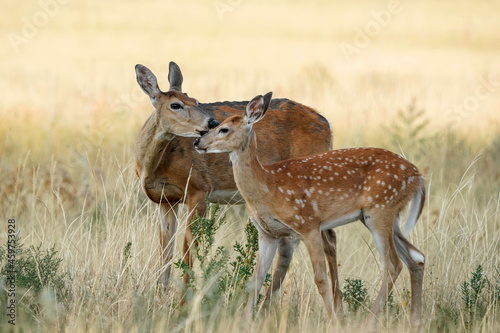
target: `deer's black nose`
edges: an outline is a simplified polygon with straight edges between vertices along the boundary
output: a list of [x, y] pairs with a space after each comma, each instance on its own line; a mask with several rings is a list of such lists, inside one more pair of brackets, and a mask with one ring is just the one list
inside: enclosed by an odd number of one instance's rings
[[219, 122], [218, 121], [214, 119], [210, 119], [208, 123], [209, 130], [210, 129], [217, 127], [219, 124]]
[[199, 142], [200, 142], [200, 138], [198, 138], [194, 141], [194, 145], [195, 147], [198, 146]]

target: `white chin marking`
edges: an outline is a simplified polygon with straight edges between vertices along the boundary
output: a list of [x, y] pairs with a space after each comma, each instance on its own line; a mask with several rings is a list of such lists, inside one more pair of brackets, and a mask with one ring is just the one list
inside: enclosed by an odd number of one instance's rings
[[416, 262], [420, 264], [424, 264], [425, 260], [424, 256], [422, 254], [410, 249], [409, 253], [410, 253], [411, 258]]
[[213, 149], [209, 148], [205, 151], [208, 153], [224, 153], [228, 151], [218, 150], [220, 149]]
[[186, 137], [200, 137], [200, 134], [196, 133], [182, 133], [180, 134], [176, 134], [177, 136]]

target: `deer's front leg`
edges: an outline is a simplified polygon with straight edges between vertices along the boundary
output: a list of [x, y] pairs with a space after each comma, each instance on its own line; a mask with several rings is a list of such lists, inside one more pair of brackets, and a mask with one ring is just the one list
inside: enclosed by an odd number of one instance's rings
[[253, 279], [247, 283], [247, 289], [250, 293], [246, 308], [246, 315], [248, 319], [252, 319], [258, 294], [264, 282], [271, 265], [278, 246], [279, 238], [273, 238], [268, 236], [261, 230], [252, 217], [251, 220], [257, 229], [259, 234], [259, 249], [257, 261]]
[[169, 203], [160, 203], [160, 250], [161, 262], [163, 271], [160, 278], [160, 282], [165, 290], [167, 286], [170, 275], [175, 242], [175, 236], [177, 225], [177, 217], [178, 205], [174, 204], [172, 207]]
[[271, 298], [281, 287], [283, 281], [286, 276], [287, 272], [293, 256], [295, 249], [300, 240], [297, 238], [282, 237], [284, 238], [279, 239], [278, 250], [278, 254], [276, 266], [275, 270], [272, 276], [272, 285], [268, 290], [263, 305], [264, 308], [268, 306]]
[[[183, 257], [189, 269], [192, 269], [193, 265], [193, 259], [191, 253], [191, 248], [196, 241], [193, 236], [191, 225], [195, 215], [204, 216], [207, 208], [205, 200], [205, 192], [201, 192], [195, 194], [188, 197], [186, 201], [189, 215], [188, 216], [183, 245]], [[184, 283], [186, 287], [190, 280], [189, 273], [184, 276]]]

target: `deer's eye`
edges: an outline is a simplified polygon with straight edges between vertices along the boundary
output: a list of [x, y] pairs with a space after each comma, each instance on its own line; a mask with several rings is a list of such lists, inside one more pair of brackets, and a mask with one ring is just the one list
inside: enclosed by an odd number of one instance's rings
[[170, 103], [170, 108], [173, 110], [179, 110], [183, 108], [181, 104], [177, 103], [172, 103], [171, 105]]
[[219, 133], [227, 133], [229, 131], [228, 128], [221, 128], [220, 130], [219, 128]]

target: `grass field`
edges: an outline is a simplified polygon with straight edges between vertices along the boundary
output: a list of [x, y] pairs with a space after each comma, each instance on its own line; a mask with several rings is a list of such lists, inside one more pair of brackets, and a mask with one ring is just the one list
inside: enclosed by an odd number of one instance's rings
[[[26, 268], [16, 288], [16, 326], [9, 325], [7, 315], [0, 315], [0, 331], [95, 332], [107, 331], [228, 332], [318, 332], [331, 330], [315, 286], [308, 256], [303, 244], [298, 248], [282, 292], [268, 314], [249, 324], [243, 317], [244, 299], [223, 297], [209, 307], [204, 299], [212, 284], [200, 285], [186, 306], [180, 308], [181, 270], [174, 269], [173, 283], [165, 293], [158, 292], [159, 261], [158, 209], [144, 197], [134, 172], [133, 142], [153, 108], [135, 81], [134, 65], [140, 62], [158, 75], [160, 88], [167, 89], [168, 62], [176, 60], [184, 74], [183, 90], [200, 101], [245, 100], [272, 90], [275, 96], [293, 99], [318, 110], [332, 123], [335, 147], [381, 146], [403, 154], [425, 172], [428, 197], [423, 214], [409, 238], [427, 256], [424, 289], [424, 331], [451, 331], [497, 332], [500, 328], [500, 55], [500, 1], [308, 1], [231, 1], [227, 0], [178, 2], [160, 1], [3, 1], [0, 14], [0, 206], [1, 216], [0, 245], [6, 248], [9, 219], [14, 219], [24, 251], [17, 259]], [[369, 232], [359, 223], [337, 229], [340, 279], [360, 279], [373, 300], [381, 283], [380, 259]], [[385, 331], [408, 331], [408, 273], [404, 269], [379, 327]], [[234, 260], [233, 241], [243, 241], [247, 217], [243, 207], [223, 207], [227, 220], [217, 233], [215, 246], [224, 246]], [[352, 331], [361, 327], [366, 311], [362, 306], [358, 312], [350, 311], [340, 331]], [[8, 283], [2, 279], [1, 306], [6, 313]], [[6, 257], [0, 250], [1, 276], [5, 277]], [[183, 235], [184, 223], [179, 226], [178, 241]]]

